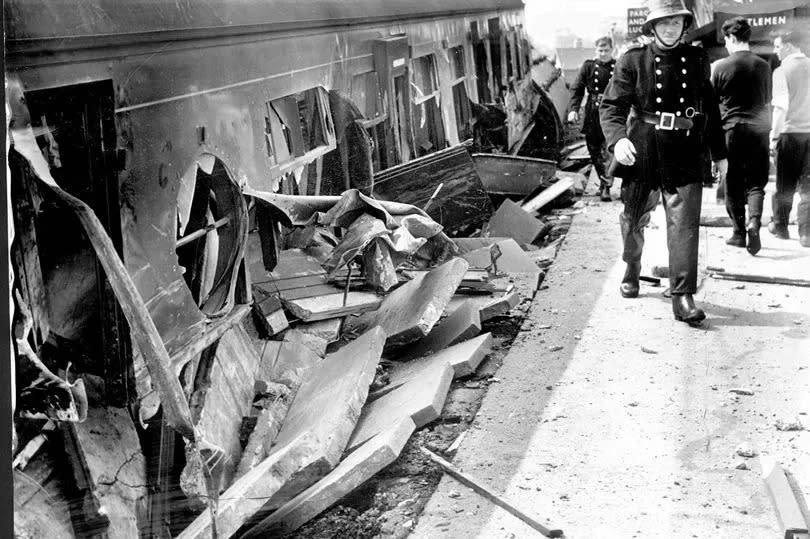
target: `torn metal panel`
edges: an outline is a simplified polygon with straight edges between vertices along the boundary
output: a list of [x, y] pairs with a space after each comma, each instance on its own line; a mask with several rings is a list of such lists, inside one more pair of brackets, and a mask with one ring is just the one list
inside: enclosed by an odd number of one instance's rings
[[348, 264], [362, 253], [374, 239], [387, 234], [388, 230], [383, 221], [368, 214], [362, 214], [350, 224], [338, 245], [333, 250], [329, 258], [323, 263], [323, 267], [331, 274]]
[[171, 372], [169, 355], [142, 298], [117, 253], [109, 237], [93, 212], [85, 203], [62, 190], [53, 179], [34, 138], [17, 88], [16, 97], [9, 100], [14, 109], [16, 122], [13, 131], [14, 147], [30, 164], [40, 180], [64, 203], [74, 211], [85, 229], [92, 245], [106, 273], [114, 292], [129, 323], [133, 338], [143, 353], [159, 392], [163, 395], [162, 401], [169, 422], [189, 439], [193, 439], [194, 435], [190, 414], [178, 378]]

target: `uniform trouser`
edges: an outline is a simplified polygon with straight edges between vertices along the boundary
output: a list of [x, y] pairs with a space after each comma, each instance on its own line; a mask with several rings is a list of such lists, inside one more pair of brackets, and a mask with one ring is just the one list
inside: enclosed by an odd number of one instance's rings
[[[675, 193], [663, 192], [663, 202], [666, 214], [667, 236], [669, 259], [670, 289], [673, 294], [694, 294], [697, 289], [697, 274], [700, 214], [702, 197], [702, 185], [698, 182], [676, 188]], [[623, 260], [628, 263], [640, 262], [644, 243], [644, 228], [650, 223], [651, 212], [655, 209], [662, 191], [639, 182], [624, 182], [621, 189], [621, 196], [624, 206], [620, 219], [623, 242]]]
[[799, 224], [799, 237], [810, 237], [810, 133], [785, 133], [780, 136], [777, 145], [777, 161], [776, 188], [772, 202], [774, 223], [780, 225], [788, 225], [794, 195], [798, 187], [800, 200], [797, 210], [797, 220]]
[[585, 135], [587, 149], [590, 156], [591, 162], [599, 177], [601, 182], [605, 183], [610, 187], [613, 182], [612, 178], [608, 178], [606, 174], [606, 168], [607, 154], [606, 141], [603, 133], [598, 126], [589, 130]]
[[732, 220], [735, 233], [745, 233], [746, 211], [745, 207], [748, 203], [748, 217], [761, 219], [764, 199], [764, 188], [768, 181], [769, 163], [768, 132], [753, 128], [749, 124], [739, 123], [725, 131], [728, 153], [728, 168], [725, 186], [725, 198], [727, 213]]

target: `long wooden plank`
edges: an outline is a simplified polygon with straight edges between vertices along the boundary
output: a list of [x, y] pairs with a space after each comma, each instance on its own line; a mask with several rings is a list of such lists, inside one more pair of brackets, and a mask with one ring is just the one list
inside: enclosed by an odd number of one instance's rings
[[523, 210], [529, 213], [535, 212], [555, 199], [573, 186], [574, 182], [572, 178], [563, 178], [545, 189], [535, 197], [529, 200], [522, 205]]
[[286, 308], [296, 317], [307, 322], [311, 322], [350, 315], [363, 313], [376, 310], [381, 304], [383, 299], [372, 292], [360, 292], [352, 291], [345, 295], [341, 292], [323, 296], [289, 300], [282, 296], [282, 301]]
[[28, 160], [40, 180], [67, 206], [74, 211], [87, 235], [130, 327], [131, 336], [141, 351], [154, 385], [160, 396], [166, 422], [188, 439], [193, 440], [195, 435], [190, 412], [180, 381], [173, 371], [171, 359], [143, 300], [109, 237], [98, 218], [88, 205], [60, 188], [50, 174], [49, 168], [40, 151], [30, 127], [21, 125], [12, 131], [16, 150]]
[[346, 319], [344, 330], [348, 332], [360, 332], [377, 325], [383, 328], [388, 337], [386, 345], [390, 347], [402, 346], [418, 339], [427, 334], [440, 317], [446, 305], [461, 282], [468, 267], [467, 261], [456, 258], [432, 270], [426, 274], [420, 273], [412, 280], [396, 289], [385, 298], [378, 309], [355, 318]]
[[216, 520], [212, 522], [211, 511], [205, 510], [184, 530], [178, 535], [178, 539], [209, 539], [213, 537], [229, 537], [235, 532], [253, 515], [261, 508], [265, 501], [279, 490], [295, 472], [310, 463], [320, 442], [317, 436], [310, 432], [303, 432], [298, 436], [277, 447], [270, 456], [240, 478], [220, 496], [216, 506]]
[[311, 448], [311, 458], [308, 464], [295, 472], [278, 492], [268, 499], [253, 521], [260, 522], [272, 511], [283, 505], [324, 476], [338, 464], [358, 420], [381, 355], [386, 335], [380, 328], [375, 327], [337, 351], [327, 356], [304, 380], [295, 396], [275, 443], [281, 447], [305, 432], [311, 432], [316, 436], [319, 443]]
[[423, 447], [419, 447], [421, 451], [451, 476], [462, 484], [470, 488], [489, 501], [502, 508], [545, 536], [555, 538], [564, 536], [562, 530], [548, 528], [539, 522], [533, 517], [516, 507], [512, 502], [496, 493], [480, 481], [472, 476], [465, 473], [458, 469], [449, 462]]
[[761, 456], [760, 461], [763, 479], [766, 485], [769, 496], [772, 502], [785, 539], [799, 539], [799, 534], [804, 534], [804, 538], [808, 532], [808, 525], [804, 518], [801, 508], [782, 468], [773, 457]]
[[453, 369], [448, 363], [441, 363], [426, 369], [417, 377], [395, 390], [364, 406], [361, 417], [348, 443], [347, 450], [352, 451], [376, 435], [386, 430], [401, 417], [410, 417], [418, 427], [422, 427], [440, 416], [454, 373]]
[[273, 536], [292, 532], [325, 510], [358, 487], [384, 468], [396, 460], [416, 427], [412, 419], [405, 417], [396, 422], [387, 430], [377, 435], [344, 458], [336, 468], [321, 480], [286, 504], [243, 536], [246, 539]]

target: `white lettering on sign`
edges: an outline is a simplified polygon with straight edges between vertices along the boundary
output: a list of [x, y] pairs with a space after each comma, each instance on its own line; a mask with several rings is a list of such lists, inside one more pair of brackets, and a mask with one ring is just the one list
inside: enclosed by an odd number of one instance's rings
[[747, 19], [751, 26], [783, 25], [787, 23], [787, 16], [760, 16]]
[[405, 64], [405, 59], [403, 58], [393, 59], [393, 64], [392, 64], [394, 68], [398, 67], [406, 65]]

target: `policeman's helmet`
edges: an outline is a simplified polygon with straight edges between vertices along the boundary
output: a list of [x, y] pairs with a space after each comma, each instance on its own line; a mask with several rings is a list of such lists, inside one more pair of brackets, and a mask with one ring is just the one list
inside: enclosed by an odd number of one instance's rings
[[678, 15], [684, 15], [684, 31], [690, 26], [694, 18], [692, 12], [687, 9], [682, 0], [649, 0], [648, 6], [650, 10], [642, 27], [642, 33], [648, 35], [652, 34], [654, 23], [661, 19]]

